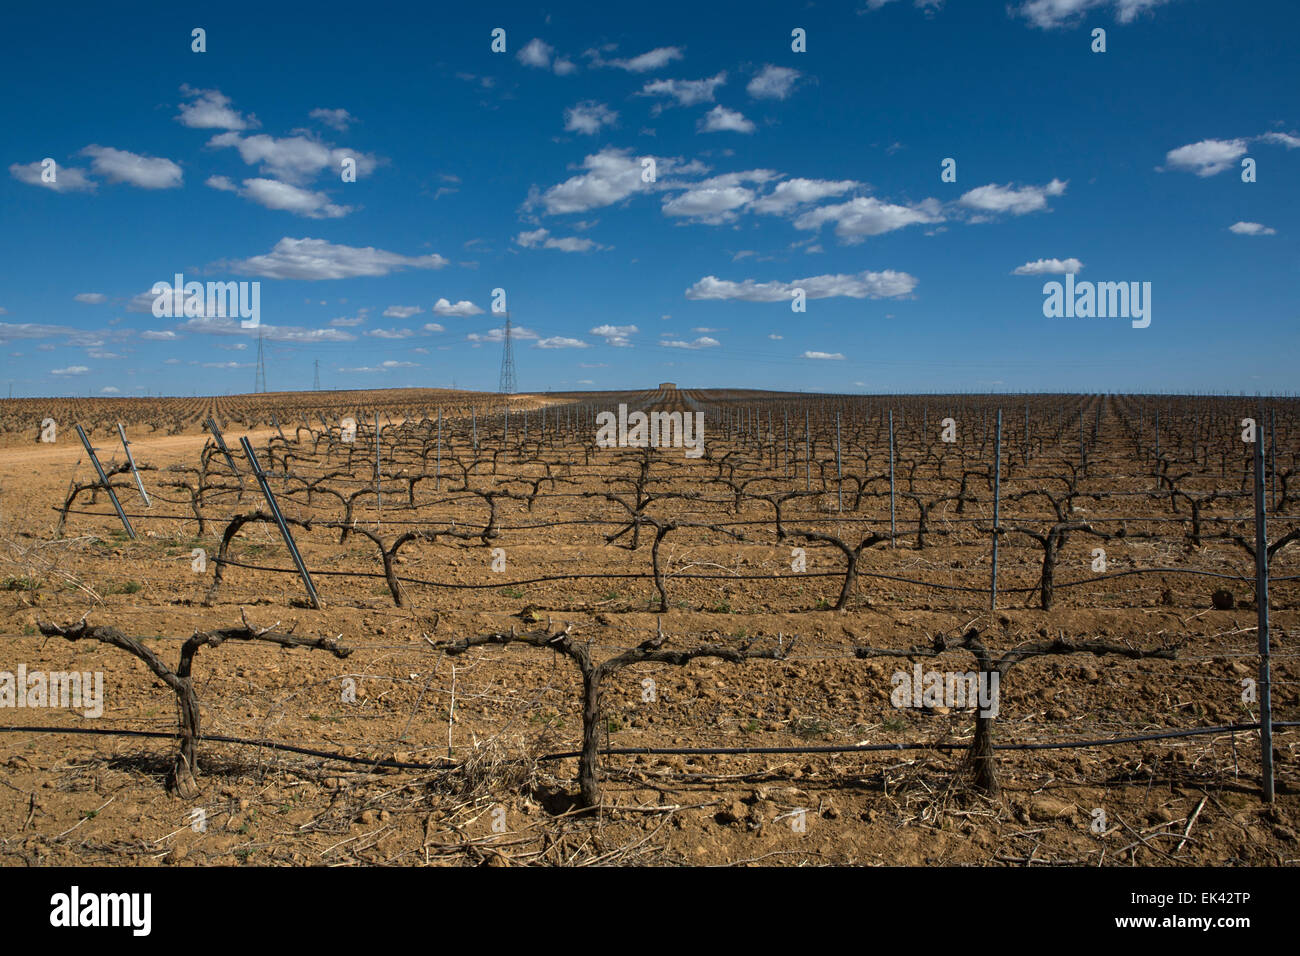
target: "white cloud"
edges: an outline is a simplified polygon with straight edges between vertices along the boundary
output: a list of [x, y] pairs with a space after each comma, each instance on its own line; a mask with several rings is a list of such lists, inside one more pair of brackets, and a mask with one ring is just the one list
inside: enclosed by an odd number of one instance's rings
[[91, 167], [94, 172], [107, 178], [111, 182], [122, 182], [148, 189], [164, 189], [181, 187], [183, 178], [181, 169], [176, 163], [164, 158], [147, 156], [93, 144], [82, 149], [80, 154], [92, 157]]
[[332, 147], [301, 134], [280, 139], [263, 133], [245, 137], [236, 132], [226, 132], [215, 136], [209, 141], [208, 146], [236, 148], [247, 165], [259, 165], [261, 172], [277, 180], [303, 185], [328, 168], [336, 172], [342, 170], [342, 161], [347, 158], [355, 160], [358, 179], [371, 174], [378, 164], [373, 156], [352, 149]]
[[82, 293], [74, 295], [74, 300], [80, 303], [87, 304], [103, 304], [107, 299], [107, 295], [100, 293]]
[[556, 249], [565, 252], [585, 252], [594, 249], [604, 249], [605, 247], [591, 239], [572, 237], [547, 238], [545, 244], [546, 248]]
[[363, 333], [368, 336], [386, 339], [402, 339], [411, 337], [415, 335], [414, 331], [410, 329], [388, 329], [376, 328]]
[[421, 313], [423, 310], [418, 306], [395, 306], [387, 307], [382, 314], [384, 317], [406, 319]]
[[845, 360], [845, 356], [841, 353], [830, 353], [822, 351], [806, 351], [802, 353], [801, 358], [819, 360]]
[[747, 91], [751, 97], [784, 100], [791, 94], [795, 83], [801, 75], [798, 70], [768, 64], [762, 71], [752, 78], [747, 87]]
[[958, 201], [960, 205], [979, 212], [993, 214], [1008, 213], [1014, 215], [1021, 215], [1045, 209], [1047, 205], [1047, 198], [1063, 195], [1068, 184], [1055, 178], [1043, 186], [1028, 186], [1016, 188], [1009, 184], [1005, 186], [990, 184], [973, 189], [962, 195]]
[[338, 109], [316, 108], [311, 111], [309, 116], [314, 119], [341, 132], [346, 132], [348, 126], [356, 119], [345, 109]]
[[1179, 147], [1168, 152], [1165, 158], [1168, 168], [1195, 173], [1198, 177], [1210, 177], [1236, 165], [1237, 160], [1247, 152], [1248, 142], [1244, 137], [1230, 140], [1221, 140], [1209, 139]]
[[277, 180], [258, 178], [244, 180], [242, 189], [236, 186], [225, 176], [211, 176], [205, 184], [219, 190], [232, 192], [270, 209], [290, 212], [296, 215], [315, 219], [340, 218], [352, 211], [352, 207], [335, 205], [324, 193], [307, 190]]
[[1022, 265], [1013, 270], [1013, 275], [1078, 274], [1085, 267], [1079, 259], [1071, 257], [1063, 260], [1058, 258], [1047, 259], [1043, 258]]
[[752, 208], [755, 212], [771, 214], [786, 214], [797, 206], [840, 195], [860, 186], [858, 182], [850, 180], [839, 181], [817, 180], [802, 178], [794, 178], [777, 183], [771, 193], [755, 201]]
[[1236, 234], [1243, 235], [1256, 236], [1275, 235], [1277, 230], [1255, 222], [1238, 221], [1229, 227], [1230, 231]]
[[444, 327], [438, 323], [425, 323], [422, 328], [425, 333], [440, 333], [445, 331]]
[[539, 246], [550, 249], [556, 249], [566, 252], [585, 252], [594, 249], [602, 249], [607, 248], [593, 240], [574, 237], [551, 237], [548, 229], [540, 228], [536, 230], [520, 232], [515, 238], [516, 243], [525, 248], [533, 248]]
[[526, 205], [530, 207], [539, 203], [552, 215], [587, 211], [619, 202], [638, 192], [666, 188], [665, 177], [676, 174], [689, 174], [704, 171], [705, 167], [696, 162], [685, 164], [670, 157], [655, 157], [657, 183], [642, 182], [642, 157], [633, 157], [627, 149], [607, 148], [585, 157], [582, 167], [585, 171], [538, 194], [534, 191]]
[[[479, 343], [500, 343], [504, 341], [504, 327], [492, 329], [485, 333], [469, 333], [466, 337], [468, 341]], [[512, 339], [523, 340], [534, 340], [539, 338], [537, 333], [524, 327], [512, 325], [511, 332]]]
[[226, 317], [191, 318], [179, 326], [182, 330], [209, 335], [260, 337], [272, 342], [278, 342], [312, 344], [324, 342], [348, 342], [357, 340], [355, 335], [335, 329], [309, 329], [300, 327], [271, 325], [264, 322], [257, 327], [249, 329], [243, 328], [238, 319]]
[[699, 188], [693, 188], [675, 197], [665, 200], [662, 205], [663, 215], [686, 217], [710, 224], [717, 224], [735, 219], [735, 211], [746, 205], [754, 199], [755, 194], [752, 190], [739, 186], [714, 187], [704, 186]]
[[231, 99], [217, 90], [202, 90], [183, 84], [180, 89], [182, 93], [190, 102], [180, 104], [180, 114], [175, 118], [184, 125], [191, 128], [209, 129], [242, 130], [260, 125], [254, 117], [245, 118], [237, 111], [231, 108]]
[[1295, 135], [1281, 132], [1268, 132], [1258, 137], [1258, 139], [1271, 143], [1283, 145], [1289, 149], [1300, 148], [1300, 138]]
[[[1168, 3], [1172, 0], [1024, 0], [1014, 12], [1028, 20], [1035, 26], [1045, 29], [1053, 29], [1075, 24], [1089, 11], [1101, 8], [1113, 8], [1117, 20], [1121, 23], [1130, 23], [1142, 13]], [[868, 0], [874, 4], [880, 0]]]
[[556, 336], [539, 339], [534, 347], [544, 349], [583, 348], [589, 348], [589, 344], [579, 339], [569, 337]]
[[46, 338], [58, 335], [68, 335], [75, 334], [76, 330], [70, 327], [36, 323], [6, 323], [0, 322], [0, 342], [16, 339], [35, 339]]
[[784, 336], [776, 333], [770, 333], [767, 337], [771, 340], [779, 341], [784, 339]]
[[354, 247], [336, 244], [320, 239], [283, 237], [270, 253], [231, 263], [229, 268], [238, 273], [270, 278], [319, 280], [349, 278], [361, 276], [383, 276], [403, 268], [440, 269], [448, 264], [448, 260], [437, 254], [422, 256], [406, 256], [372, 247]]
[[608, 324], [604, 324], [588, 330], [590, 334], [603, 338], [607, 346], [626, 347], [631, 346], [630, 336], [639, 332], [638, 326], [634, 325], [617, 326]]
[[677, 47], [660, 47], [631, 58], [610, 60], [598, 60], [594, 65], [614, 67], [630, 72], [641, 73], [659, 69], [671, 62], [681, 59], [683, 55], [681, 48]]
[[697, 129], [701, 132], [722, 132], [727, 131], [747, 134], [755, 131], [755, 124], [740, 113], [718, 105], [708, 112], [697, 124]]
[[86, 374], [91, 370], [87, 367], [78, 365], [57, 369], [52, 369], [51, 374], [58, 376], [76, 376]]
[[592, 136], [598, 132], [602, 125], [613, 125], [617, 122], [618, 113], [609, 109], [606, 105], [589, 99], [565, 110], [565, 130]]
[[106, 386], [100, 390], [100, 394], [119, 394], [120, 390], [117, 386]]
[[865, 272], [849, 275], [838, 274], [817, 276], [785, 282], [778, 281], [758, 282], [748, 279], [738, 282], [719, 279], [712, 275], [704, 277], [686, 290], [686, 298], [694, 300], [737, 300], [755, 302], [787, 302], [791, 300], [793, 289], [802, 288], [809, 299], [839, 297], [862, 298], [877, 298], [907, 295], [917, 286], [917, 279], [909, 274], [892, 270], [880, 272]]
[[517, 57], [518, 61], [527, 66], [545, 69], [549, 68], [554, 48], [538, 38], [534, 38], [518, 51]]
[[146, 340], [155, 341], [169, 341], [176, 340], [178, 337], [174, 331], [168, 330], [146, 330], [141, 333], [141, 338]]
[[88, 178], [84, 170], [72, 167], [64, 167], [57, 164], [53, 167], [54, 182], [47, 182], [42, 179], [43, 169], [41, 160], [26, 164], [15, 163], [8, 167], [12, 176], [20, 181], [30, 185], [39, 186], [58, 192], [91, 191], [97, 189], [97, 184]]
[[363, 367], [340, 367], [337, 371], [347, 373], [380, 373], [397, 369], [418, 368], [420, 364], [407, 361], [387, 360], [377, 366]]
[[695, 80], [664, 79], [647, 82], [641, 91], [640, 95], [669, 97], [676, 100], [679, 106], [689, 106], [713, 101], [717, 87], [726, 84], [727, 73], [723, 71], [710, 78]]
[[721, 344], [718, 340], [707, 336], [702, 336], [692, 341], [672, 340], [662, 340], [659, 345], [665, 347], [693, 350], [721, 346]]
[[944, 221], [937, 200], [927, 199], [918, 204], [907, 206], [883, 202], [875, 197], [859, 197], [844, 203], [819, 207], [805, 212], [794, 220], [795, 228], [803, 230], [818, 230], [827, 222], [836, 222], [835, 234], [843, 241], [850, 244], [861, 242], [865, 237], [878, 235], [917, 224], [930, 224]]
[[447, 298], [439, 298], [432, 309], [434, 313], [442, 316], [465, 317], [482, 313], [484, 311], [468, 300], [461, 300], [454, 304], [450, 303]]

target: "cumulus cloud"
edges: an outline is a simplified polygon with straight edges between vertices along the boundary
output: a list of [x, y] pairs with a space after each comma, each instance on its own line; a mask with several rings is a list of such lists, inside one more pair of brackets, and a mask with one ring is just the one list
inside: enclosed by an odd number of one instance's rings
[[292, 326], [278, 326], [265, 323], [250, 329], [243, 328], [238, 319], [226, 317], [201, 317], [190, 319], [178, 326], [183, 330], [207, 335], [258, 337], [273, 342], [308, 344], [327, 342], [349, 342], [357, 340], [355, 335], [335, 329], [314, 329]]
[[434, 313], [442, 316], [465, 317], [480, 314], [484, 311], [468, 300], [462, 300], [453, 304], [446, 298], [439, 298], [432, 309]]
[[341, 170], [343, 160], [349, 158], [355, 160], [358, 179], [371, 174], [379, 163], [373, 156], [353, 149], [333, 147], [304, 135], [277, 138], [266, 134], [243, 136], [233, 131], [216, 135], [209, 141], [208, 146], [236, 148], [246, 165], [257, 165], [262, 173], [276, 180], [300, 185], [308, 182], [327, 168], [337, 172]]
[[52, 337], [58, 335], [68, 335], [75, 334], [76, 330], [71, 327], [38, 323], [8, 323], [0, 322], [0, 343], [16, 339], [38, 339]]
[[518, 61], [526, 66], [543, 69], [551, 69], [558, 75], [567, 75], [576, 71], [577, 67], [572, 61], [563, 57], [555, 57], [552, 63], [555, 49], [537, 37], [521, 48], [517, 55]]
[[418, 306], [394, 306], [387, 307], [382, 314], [385, 317], [405, 319], [421, 313], [423, 310]]
[[722, 344], [718, 340], [707, 336], [702, 336], [692, 341], [688, 341], [669, 339], [661, 340], [660, 345], [666, 347], [692, 350], [708, 348], [720, 346]]
[[739, 282], [719, 279], [711, 275], [704, 277], [686, 290], [686, 298], [694, 300], [736, 300], [754, 302], [787, 302], [791, 300], [793, 291], [800, 287], [809, 299], [839, 297], [862, 298], [880, 298], [907, 295], [917, 286], [917, 279], [907, 273], [890, 270], [879, 272], [866, 271], [855, 274], [820, 275], [786, 282], [776, 281], [758, 282], [750, 278]]
[[755, 124], [737, 111], [731, 110], [719, 105], [709, 111], [697, 124], [697, 129], [701, 132], [722, 132], [727, 131], [747, 134], [755, 131]]
[[58, 376], [77, 376], [86, 374], [90, 371], [89, 367], [78, 365], [56, 369], [52, 369], [50, 374]]
[[422, 328], [425, 333], [440, 333], [445, 331], [444, 327], [438, 323], [425, 323]]
[[540, 246], [544, 248], [555, 249], [566, 252], [582, 252], [606, 248], [593, 240], [574, 237], [553, 237], [546, 228], [540, 228], [536, 230], [520, 232], [515, 238], [516, 243], [525, 248], [532, 248]]
[[642, 157], [633, 157], [627, 149], [607, 148], [585, 157], [582, 167], [585, 171], [530, 197], [528, 205], [541, 204], [549, 215], [587, 211], [619, 202], [638, 192], [664, 188], [663, 178], [670, 175], [697, 172], [704, 168], [697, 164], [683, 164], [672, 158], [655, 158], [658, 183], [647, 183], [642, 180]]
[[618, 347], [627, 347], [631, 346], [630, 336], [640, 331], [636, 325], [626, 325], [618, 326], [607, 324], [603, 324], [589, 330], [589, 333], [604, 339], [606, 345]]
[[801, 358], [819, 360], [845, 360], [845, 356], [841, 353], [831, 353], [823, 351], [810, 351], [802, 352]]
[[978, 187], [963, 194], [958, 201], [960, 205], [980, 213], [1021, 215], [1047, 208], [1047, 198], [1063, 195], [1068, 184], [1055, 178], [1043, 186], [1027, 186], [1016, 188], [1009, 184], [1005, 186], [993, 184]]
[[82, 293], [74, 295], [74, 300], [80, 303], [87, 304], [103, 304], [107, 299], [107, 295], [100, 293]]
[[671, 62], [681, 59], [683, 55], [681, 48], [673, 46], [656, 48], [637, 56], [625, 59], [601, 60], [598, 56], [594, 65], [613, 67], [636, 73], [642, 73], [659, 69]]
[[589, 99], [565, 110], [565, 130], [586, 135], [595, 135], [603, 125], [610, 126], [617, 122], [618, 113], [609, 109], [606, 105]]
[[521, 48], [517, 54], [518, 61], [527, 66], [544, 69], [549, 67], [554, 48], [538, 38], [534, 38]]
[[752, 208], [754, 212], [783, 215], [788, 213], [798, 206], [841, 195], [861, 185], [860, 183], [850, 180], [836, 181], [793, 178], [778, 183], [770, 194], [762, 197], [754, 202]]
[[415, 335], [414, 331], [410, 329], [388, 329], [376, 328], [363, 333], [368, 336], [385, 339], [402, 339], [411, 337]]
[[348, 126], [356, 120], [346, 109], [338, 109], [316, 108], [309, 113], [310, 118], [314, 119], [341, 132], [346, 132]]
[[315, 219], [340, 218], [352, 211], [352, 207], [335, 205], [325, 193], [305, 189], [273, 179], [253, 178], [244, 180], [241, 189], [225, 176], [212, 176], [205, 182], [209, 187], [230, 192], [270, 209], [290, 212], [296, 215]]
[[178, 338], [177, 334], [173, 331], [169, 330], [146, 330], [141, 333], [141, 338], [145, 340], [156, 341], [172, 341]]
[[174, 161], [163, 158], [146, 156], [112, 148], [92, 144], [81, 150], [81, 154], [92, 157], [91, 167], [94, 172], [107, 178], [110, 182], [131, 184], [141, 188], [152, 189], [176, 188], [182, 185], [182, 170]]
[[85, 170], [78, 168], [61, 166], [56, 163], [53, 168], [54, 181], [47, 182], [43, 178], [44, 169], [40, 160], [26, 164], [14, 163], [9, 166], [9, 171], [13, 177], [26, 184], [44, 187], [56, 192], [92, 191], [98, 187], [96, 183], [87, 177]]
[[591, 346], [581, 339], [559, 336], [543, 338], [538, 340], [534, 347], [544, 349], [583, 348], [587, 348]]
[[1269, 132], [1257, 137], [1263, 141], [1286, 146], [1289, 149], [1300, 147], [1300, 137], [1295, 135], [1282, 132]]
[[1026, 263], [1014, 269], [1012, 274], [1017, 275], [1072, 274], [1077, 274], [1084, 268], [1083, 264], [1078, 258], [1069, 258], [1065, 259], [1053, 258], [1049, 259], [1041, 258], [1041, 259]]
[[331, 243], [322, 239], [283, 237], [271, 252], [231, 263], [230, 268], [237, 273], [268, 278], [317, 280], [350, 278], [361, 276], [382, 276], [405, 268], [440, 269], [449, 263], [441, 255], [408, 256], [372, 247], [354, 247]]
[[[1033, 25], [1043, 29], [1054, 29], [1077, 24], [1088, 11], [1111, 8], [1119, 23], [1130, 23], [1142, 13], [1171, 2], [1171, 0], [1024, 0], [1013, 12], [1026, 19]], [[868, 0], [873, 4], [880, 0]]]
[[[504, 341], [504, 327], [492, 329], [485, 333], [470, 333], [465, 337], [468, 341], [482, 344], [500, 343]], [[512, 325], [511, 330], [512, 339], [523, 340], [534, 340], [539, 338], [537, 333], [524, 327]]]
[[231, 107], [231, 100], [219, 91], [198, 89], [183, 84], [180, 89], [183, 96], [190, 101], [180, 105], [180, 112], [176, 119], [189, 128], [209, 129], [242, 130], [260, 125], [254, 117], [246, 118]]
[[830, 221], [835, 223], [835, 235], [848, 244], [860, 243], [865, 237], [879, 235], [913, 225], [943, 222], [940, 205], [937, 200], [930, 199], [908, 206], [884, 202], [874, 197], [859, 197], [846, 202], [819, 207], [803, 213], [794, 220], [795, 228], [802, 230], [817, 230]]
[[1236, 165], [1238, 159], [1246, 153], [1249, 142], [1243, 138], [1229, 140], [1209, 139], [1179, 147], [1169, 151], [1166, 156], [1166, 168], [1189, 172], [1201, 177], [1213, 176]]
[[796, 82], [801, 75], [798, 70], [769, 64], [753, 77], [746, 88], [750, 96], [755, 98], [784, 100], [790, 95]]
[[714, 100], [716, 88], [726, 83], [727, 73], [723, 71], [710, 78], [695, 80], [663, 79], [646, 82], [639, 95], [667, 97], [674, 100], [681, 106], [690, 106]]
[[1258, 236], [1275, 235], [1277, 230], [1259, 223], [1253, 222], [1239, 221], [1230, 226], [1229, 230], [1235, 234], [1253, 236]]
[[715, 224], [729, 221], [735, 218], [736, 211], [751, 202], [756, 195], [752, 190], [737, 185], [723, 187], [705, 186], [691, 189], [677, 196], [665, 200], [662, 207], [663, 215], [687, 217], [704, 223]]

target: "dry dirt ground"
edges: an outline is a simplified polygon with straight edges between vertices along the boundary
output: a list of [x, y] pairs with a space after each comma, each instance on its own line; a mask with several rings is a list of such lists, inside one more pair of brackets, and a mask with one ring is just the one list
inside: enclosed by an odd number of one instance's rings
[[[296, 576], [231, 567], [211, 607], [203, 604], [213, 573], [190, 570], [194, 547], [216, 555], [223, 519], [197, 538], [193, 521], [138, 517], [132, 542], [112, 517], [71, 514], [61, 540], [52, 533], [71, 480], [90, 480], [84, 453], [72, 437], [0, 450], [0, 671], [103, 671], [104, 715], [92, 720], [71, 709], [0, 709], [0, 725], [175, 732], [176, 698], [139, 660], [112, 646], [40, 635], [38, 623], [89, 620], [141, 638], [171, 667], [190, 633], [248, 622], [339, 639], [351, 656], [238, 642], [198, 652], [194, 674], [205, 734], [274, 741], [359, 759], [355, 764], [254, 746], [200, 742], [201, 793], [187, 800], [165, 790], [174, 739], [0, 732], [0, 862], [10, 865], [669, 864], [1151, 865], [1214, 864], [1289, 865], [1300, 859], [1296, 730], [1274, 736], [1279, 796], [1272, 808], [1260, 802], [1258, 733], [1228, 732], [1099, 748], [998, 752], [1002, 795], [991, 800], [966, 787], [962, 749], [826, 754], [606, 756], [602, 809], [588, 814], [574, 804], [576, 760], [538, 758], [576, 749], [581, 727], [578, 672], [558, 654], [513, 644], [449, 656], [432, 645], [462, 636], [567, 623], [602, 657], [655, 635], [652, 581], [611, 578], [496, 585], [569, 571], [601, 575], [647, 570], [646, 542], [634, 553], [560, 520], [578, 513], [613, 514], [595, 502], [506, 502], [503, 523], [538, 527], [501, 536], [507, 570], [493, 573], [491, 548], [473, 539], [404, 548], [401, 574], [478, 588], [407, 587], [408, 607], [395, 607], [379, 569], [375, 548], [358, 534], [339, 545], [337, 528], [296, 532], [325, 606], [311, 610]], [[892, 707], [890, 677], [910, 660], [854, 660], [854, 645], [903, 649], [975, 625], [996, 649], [1045, 635], [1180, 646], [1176, 660], [1064, 655], [1027, 660], [1006, 677], [995, 733], [997, 742], [1079, 740], [1257, 720], [1240, 690], [1256, 666], [1250, 587], [1237, 586], [1235, 609], [1213, 610], [1208, 579], [1134, 576], [1068, 595], [1049, 612], [1021, 593], [991, 614], [976, 596], [866, 578], [846, 611], [831, 610], [839, 579], [789, 575], [790, 548], [766, 537], [742, 544], [703, 532], [665, 540], [666, 567], [785, 574], [781, 581], [671, 581], [667, 646], [798, 639], [785, 661], [640, 665], [617, 672], [606, 689], [602, 728], [610, 747], [840, 746], [905, 742], [968, 745], [974, 721], [970, 709]], [[987, 547], [958, 540], [916, 550], [909, 541], [864, 552], [863, 569], [965, 583], [987, 572]], [[1276, 588], [1275, 720], [1300, 716], [1296, 584]], [[1247, 570], [1240, 553], [1135, 542], [1111, 548], [1117, 568], [1185, 561]], [[204, 435], [139, 437], [132, 450], [144, 466], [197, 465]], [[272, 525], [250, 525], [237, 541], [240, 562], [284, 569], [290, 561]], [[1036, 551], [1005, 546], [1005, 586], [1035, 584]], [[392, 537], [406, 519], [397, 496], [377, 515], [367, 503], [356, 524]], [[159, 515], [188, 515], [154, 470], [144, 471]], [[260, 498], [253, 486], [212, 506], [210, 516], [255, 510]], [[337, 504], [287, 502], [287, 514], [337, 516]], [[809, 550], [810, 570], [840, 567], [832, 550]], [[112, 515], [107, 500], [84, 497], [73, 508]], [[430, 503], [418, 520], [467, 513]], [[148, 515], [134, 492], [118, 486], [130, 513]], [[373, 767], [381, 758], [428, 765], [420, 770]], [[970, 655], [953, 654], [945, 668], [972, 669]], [[273, 429], [248, 433], [265, 444]]]

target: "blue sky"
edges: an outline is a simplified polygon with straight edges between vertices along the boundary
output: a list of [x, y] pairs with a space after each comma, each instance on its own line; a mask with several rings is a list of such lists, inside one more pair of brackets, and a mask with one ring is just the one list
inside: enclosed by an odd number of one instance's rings
[[[7, 5], [0, 17], [0, 160], [0, 352], [14, 396], [251, 392], [259, 332], [271, 390], [310, 389], [318, 360], [322, 387], [498, 386], [502, 317], [491, 312], [493, 289], [503, 288], [514, 326], [519, 391], [680, 385], [846, 391], [1294, 391], [1300, 309], [1300, 69], [1293, 45], [1300, 19], [1295, 3], [1221, 0], [858, 0], [854, 3], [587, 5], [256, 4], [72, 6]], [[1079, 282], [1151, 282], [1151, 325], [1134, 329], [1127, 318], [1045, 318], [1043, 285], [1070, 270]], [[220, 316], [155, 318], [151, 288], [181, 272], [187, 280], [260, 282], [260, 330]], [[193, 52], [192, 28], [205, 29], [206, 52]], [[941, 180], [943, 159], [955, 159], [956, 182]], [[1254, 159], [1256, 182], [1242, 182], [1242, 160]], [[494, 28], [505, 30], [505, 53], [492, 52]], [[356, 182], [342, 181], [345, 158], [356, 160]], [[793, 289], [804, 289], [806, 312], [792, 311]], [[1105, 30], [1106, 52], [1093, 52], [1095, 28]], [[792, 50], [794, 29], [804, 30], [806, 51]]]

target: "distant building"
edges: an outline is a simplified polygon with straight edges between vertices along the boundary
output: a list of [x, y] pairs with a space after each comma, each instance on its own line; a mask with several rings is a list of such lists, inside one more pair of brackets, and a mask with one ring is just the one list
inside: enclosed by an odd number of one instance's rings
[[658, 385], [659, 390], [676, 390], [677, 388], [676, 384], [671, 382], [665, 382]]

